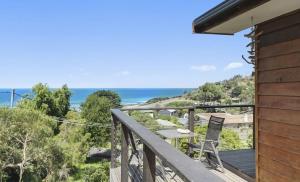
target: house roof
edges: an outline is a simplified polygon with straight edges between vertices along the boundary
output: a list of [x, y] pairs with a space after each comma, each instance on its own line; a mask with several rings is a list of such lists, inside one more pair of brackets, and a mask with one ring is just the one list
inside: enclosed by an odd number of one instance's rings
[[197, 18], [193, 22], [193, 32], [196, 33], [224, 34], [233, 34], [240, 31], [255, 25], [274, 18], [287, 13], [294, 11], [300, 8], [300, 0], [288, 0], [288, 2], [283, 0], [226, 0]]

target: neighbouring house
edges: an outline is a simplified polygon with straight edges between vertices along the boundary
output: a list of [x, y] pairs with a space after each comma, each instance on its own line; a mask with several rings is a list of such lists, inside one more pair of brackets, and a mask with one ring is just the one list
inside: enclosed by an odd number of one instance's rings
[[165, 110], [160, 110], [159, 113], [161, 115], [172, 116], [176, 116], [177, 114], [177, 110], [173, 109], [167, 109]]
[[[193, 22], [193, 32], [197, 33], [231, 35], [251, 27], [253, 32], [245, 36], [249, 38], [249, 44], [247, 48], [249, 52], [250, 56], [244, 59], [248, 62], [254, 64], [255, 70], [255, 103], [256, 107], [255, 112], [255, 135], [256, 139], [255, 144], [255, 174], [254, 176], [256, 181], [300, 181], [300, 8], [300, 0], [227, 0], [197, 18]], [[247, 173], [247, 171], [239, 171], [243, 173]], [[241, 158], [235, 160], [241, 160]]]

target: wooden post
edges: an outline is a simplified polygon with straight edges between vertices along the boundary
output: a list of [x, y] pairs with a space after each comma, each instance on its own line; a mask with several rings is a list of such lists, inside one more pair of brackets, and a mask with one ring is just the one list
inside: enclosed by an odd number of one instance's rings
[[122, 126], [122, 133], [121, 154], [121, 182], [128, 182], [128, 178], [129, 174], [128, 169], [128, 152], [129, 146], [128, 133], [128, 129], [123, 123]]
[[253, 129], [253, 135], [252, 133], [253, 137], [253, 144], [252, 148], [255, 149], [256, 147], [255, 148], [256, 141], [255, 143], [256, 137], [255, 136], [256, 132], [255, 134], [256, 127], [256, 123], [254, 122], [256, 122], [255, 118], [256, 120], [255, 115], [255, 106], [251, 108], [253, 108], [253, 127], [252, 125]]
[[[190, 109], [188, 111], [188, 129], [192, 132], [194, 132], [194, 110], [195, 112], [194, 108]], [[189, 146], [188, 153], [188, 155], [191, 155], [192, 153], [192, 147], [191, 149], [190, 145]], [[191, 144], [194, 143], [194, 138], [189, 138], [189, 144]]]
[[156, 165], [155, 154], [151, 149], [146, 146], [148, 145], [143, 144], [143, 182], [155, 182], [155, 177]]
[[116, 159], [117, 155], [116, 153], [117, 137], [117, 127], [118, 123], [117, 119], [113, 116], [111, 129], [111, 168], [115, 168], [117, 167], [116, 164]]
[[193, 132], [194, 132], [194, 112], [195, 114], [194, 110], [195, 112], [194, 108], [190, 109], [188, 111], [188, 129]]
[[153, 118], [155, 119], [159, 118], [158, 117], [159, 110], [154, 110], [153, 113]]
[[129, 110], [128, 113], [129, 116], [131, 116], [133, 111], [131, 110]]

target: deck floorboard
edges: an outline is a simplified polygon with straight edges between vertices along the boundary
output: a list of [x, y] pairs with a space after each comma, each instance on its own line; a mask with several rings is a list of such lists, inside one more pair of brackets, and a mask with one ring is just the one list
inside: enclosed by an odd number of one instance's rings
[[245, 149], [241, 150], [223, 151], [218, 152], [223, 163], [224, 167], [243, 178], [248, 181], [254, 181], [255, 179], [255, 150], [251, 149]]

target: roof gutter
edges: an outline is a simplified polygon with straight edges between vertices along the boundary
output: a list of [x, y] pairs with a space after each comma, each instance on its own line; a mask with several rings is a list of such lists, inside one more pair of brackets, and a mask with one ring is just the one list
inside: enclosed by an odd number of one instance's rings
[[271, 0], [226, 0], [207, 12], [197, 18], [193, 21], [193, 33], [212, 33], [213, 35], [213, 32], [208, 32], [206, 31], [216, 26], [247, 11], [263, 4]]

